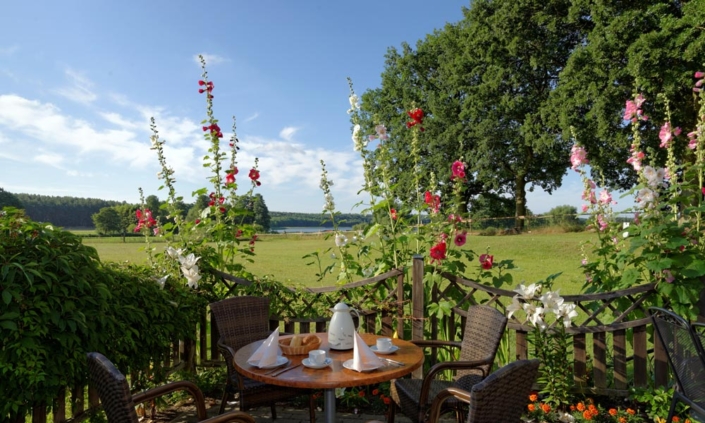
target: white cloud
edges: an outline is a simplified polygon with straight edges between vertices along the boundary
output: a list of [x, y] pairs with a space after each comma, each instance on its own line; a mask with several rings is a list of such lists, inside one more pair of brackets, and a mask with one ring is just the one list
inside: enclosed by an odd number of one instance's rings
[[62, 155], [54, 153], [42, 153], [34, 156], [33, 159], [34, 161], [54, 167], [62, 169], [61, 164], [64, 159]]
[[282, 129], [279, 134], [280, 137], [287, 141], [291, 141], [296, 132], [300, 129], [300, 128], [289, 126]]
[[244, 120], [244, 123], [250, 122], [258, 118], [260, 113], [256, 112], [254, 114], [248, 117]]
[[107, 121], [116, 125], [124, 129], [129, 129], [136, 130], [144, 128], [144, 122], [136, 122], [130, 121], [124, 118], [120, 114], [113, 112], [99, 112], [98, 114], [102, 117]]
[[[228, 61], [228, 59], [222, 56], [216, 55], [215, 54], [201, 53], [200, 56], [203, 56], [207, 66], [217, 65], [218, 64], [223, 63]], [[198, 54], [192, 56], [194, 61], [200, 68], [201, 62]]]
[[97, 95], [92, 90], [93, 82], [80, 73], [72, 69], [69, 68], [64, 71], [68, 79], [69, 79], [70, 85], [55, 89], [54, 92], [73, 101], [84, 104], [89, 104], [97, 99]]
[[0, 56], [10, 56], [17, 52], [19, 50], [19, 46], [17, 45], [11, 45], [13, 46], [4, 47], [0, 47]]

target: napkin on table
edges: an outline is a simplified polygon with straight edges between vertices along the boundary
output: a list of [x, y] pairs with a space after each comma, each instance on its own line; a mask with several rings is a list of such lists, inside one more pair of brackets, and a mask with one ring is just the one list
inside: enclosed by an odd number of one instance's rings
[[368, 346], [357, 332], [355, 332], [354, 339], [354, 347], [352, 369], [359, 371], [371, 370], [386, 365]]
[[282, 354], [279, 345], [279, 332], [277, 328], [262, 344], [252, 355], [247, 361], [251, 366], [261, 367], [273, 365], [276, 363], [278, 357]]

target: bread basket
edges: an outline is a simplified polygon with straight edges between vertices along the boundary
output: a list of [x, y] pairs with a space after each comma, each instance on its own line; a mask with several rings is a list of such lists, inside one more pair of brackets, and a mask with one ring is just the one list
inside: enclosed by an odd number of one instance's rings
[[[311, 334], [307, 335], [296, 335], [278, 340], [278, 341], [284, 355], [301, 355], [308, 354], [309, 351], [319, 348], [322, 342], [321, 338]], [[295, 337], [300, 337], [301, 341], [301, 346], [290, 346]]]

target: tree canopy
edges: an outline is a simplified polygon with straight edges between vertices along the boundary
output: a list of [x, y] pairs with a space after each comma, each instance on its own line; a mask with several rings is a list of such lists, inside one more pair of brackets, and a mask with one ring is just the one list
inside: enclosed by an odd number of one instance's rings
[[4, 207], [12, 207], [20, 209], [24, 207], [22, 203], [17, 196], [7, 191], [0, 187], [0, 211]]

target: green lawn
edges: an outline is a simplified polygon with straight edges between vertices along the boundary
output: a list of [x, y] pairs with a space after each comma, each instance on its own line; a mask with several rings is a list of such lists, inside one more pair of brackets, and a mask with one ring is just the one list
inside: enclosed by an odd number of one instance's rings
[[[529, 283], [542, 279], [552, 274], [562, 272], [556, 283], [556, 288], [560, 288], [563, 295], [578, 293], [585, 278], [580, 268], [580, 243], [596, 238], [593, 233], [583, 233], [549, 234], [538, 234], [532, 233], [510, 236], [468, 236], [466, 247], [473, 249], [478, 255], [486, 252], [488, 247], [497, 264], [503, 260], [513, 260], [516, 268], [511, 271], [514, 281], [512, 286], [505, 287], [512, 289], [523, 280]], [[307, 260], [302, 259], [303, 255], [316, 251], [322, 252], [335, 243], [332, 239], [326, 240], [322, 234], [302, 235], [263, 235], [257, 243], [254, 262], [246, 265], [247, 269], [258, 276], [271, 275], [278, 280], [291, 284], [300, 284], [312, 287], [335, 285], [335, 278], [330, 276], [322, 282], [316, 282], [316, 268], [306, 265]], [[126, 244], [119, 238], [85, 238], [83, 243], [96, 248], [102, 260], [109, 261], [128, 261], [136, 263], [144, 263], [147, 257], [143, 238], [128, 238]], [[465, 276], [471, 279], [477, 275], [478, 263], [471, 263]], [[160, 251], [165, 247], [164, 243], [156, 242], [152, 244]], [[331, 261], [329, 254], [324, 254], [326, 265]]]

